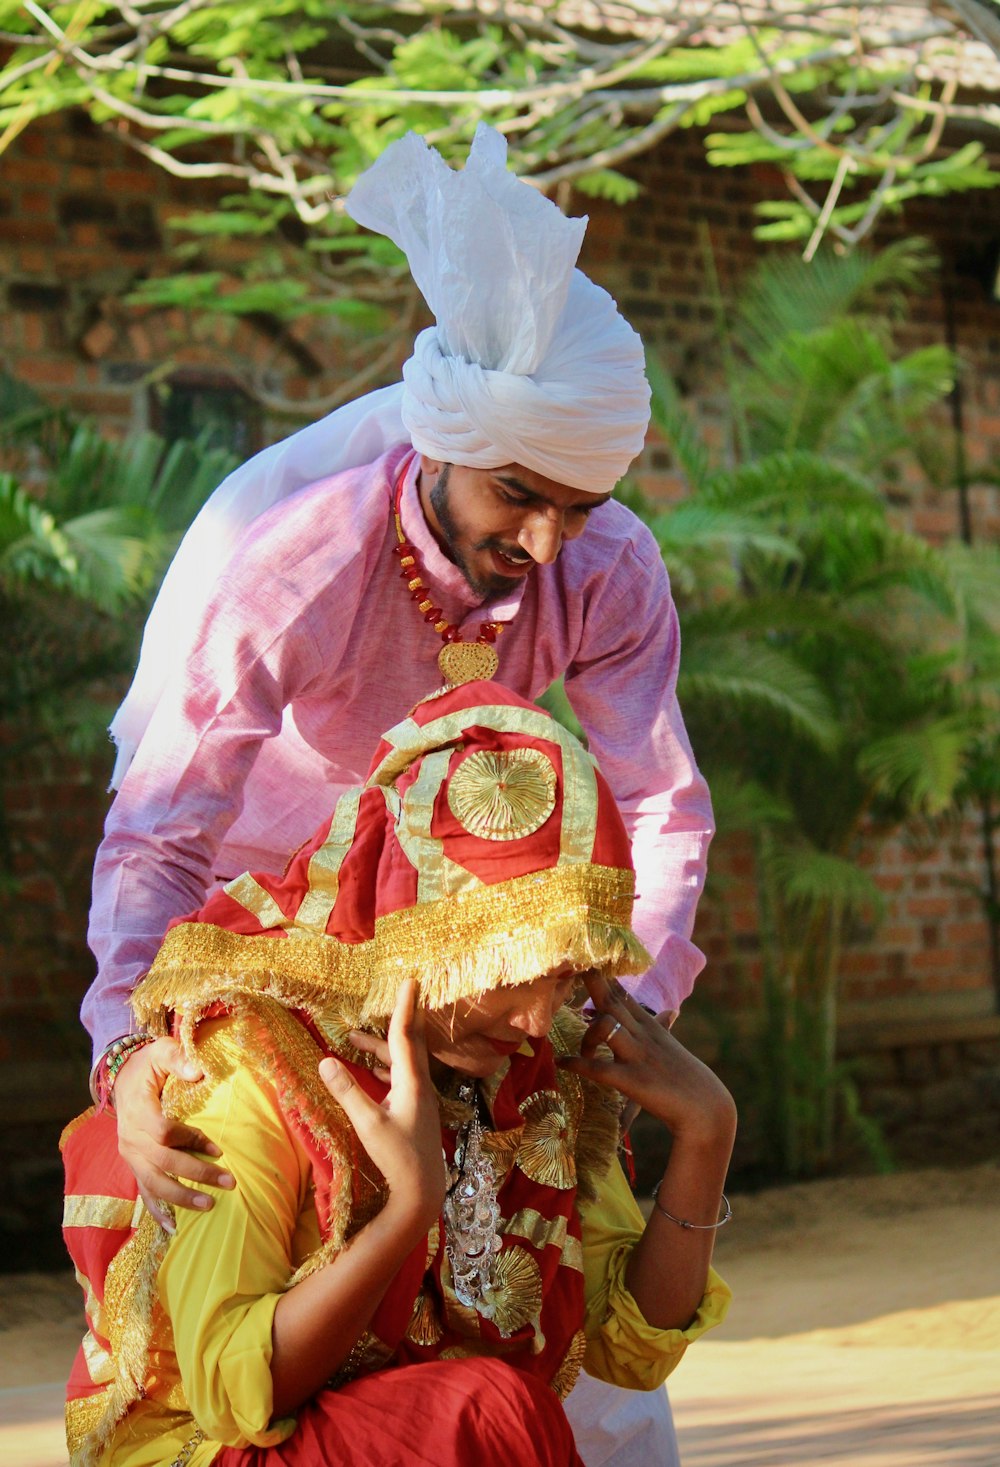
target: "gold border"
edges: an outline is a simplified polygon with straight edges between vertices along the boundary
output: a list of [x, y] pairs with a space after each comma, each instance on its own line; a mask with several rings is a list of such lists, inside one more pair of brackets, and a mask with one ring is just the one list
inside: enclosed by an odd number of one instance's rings
[[229, 1002], [236, 995], [260, 995], [316, 1015], [337, 1002], [347, 1023], [370, 1023], [390, 1016], [401, 984], [412, 977], [418, 982], [424, 1004], [433, 1009], [485, 991], [527, 982], [566, 962], [580, 970], [595, 968], [610, 977], [642, 973], [652, 960], [629, 927], [635, 879], [630, 871], [588, 864], [562, 865], [385, 915], [376, 921], [374, 938], [358, 945], [293, 928], [285, 938], [238, 934], [204, 923], [182, 923], [169, 932], [148, 974], [133, 996], [133, 1009], [142, 1023], [163, 1032], [167, 1013], [186, 1008], [189, 1022], [213, 1002]]

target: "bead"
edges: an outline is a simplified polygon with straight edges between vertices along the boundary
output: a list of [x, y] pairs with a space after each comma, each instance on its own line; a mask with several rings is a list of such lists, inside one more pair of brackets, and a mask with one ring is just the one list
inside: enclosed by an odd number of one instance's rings
[[458, 627], [454, 625], [450, 625], [442, 635], [444, 640], [449, 643], [456, 643], [462, 641], [462, 637]]
[[449, 629], [449, 624], [442, 619], [434, 623], [434, 631], [441, 635]]
[[411, 578], [408, 582], [408, 590], [412, 592], [424, 589], [422, 579], [418, 576]]
[[[423, 614], [425, 614], [432, 609], [433, 602], [426, 596], [417, 603], [419, 611]], [[437, 614], [441, 614], [439, 610]]]
[[[434, 625], [442, 618], [442, 608], [430, 606], [424, 613], [424, 620], [428, 623]], [[420, 609], [423, 610], [422, 606]]]
[[481, 628], [480, 635], [478, 641], [489, 644], [495, 642], [496, 638], [496, 632], [490, 623], [484, 623]]
[[400, 565], [405, 569], [409, 569], [417, 565], [415, 558], [411, 556], [406, 556], [401, 559]]
[[396, 545], [392, 550], [392, 554], [398, 557], [411, 556], [415, 555], [415, 549], [404, 541]]

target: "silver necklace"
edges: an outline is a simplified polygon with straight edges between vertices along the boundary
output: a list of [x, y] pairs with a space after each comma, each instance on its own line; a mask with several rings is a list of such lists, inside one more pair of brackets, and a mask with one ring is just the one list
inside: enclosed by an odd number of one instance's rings
[[459, 1100], [472, 1106], [472, 1114], [457, 1133], [454, 1160], [449, 1175], [450, 1184], [444, 1203], [445, 1240], [455, 1293], [461, 1303], [474, 1308], [483, 1318], [492, 1319], [495, 1313], [496, 1257], [502, 1245], [496, 1173], [493, 1163], [482, 1149], [483, 1132], [479, 1116], [478, 1098], [474, 1084], [462, 1083], [458, 1093]]

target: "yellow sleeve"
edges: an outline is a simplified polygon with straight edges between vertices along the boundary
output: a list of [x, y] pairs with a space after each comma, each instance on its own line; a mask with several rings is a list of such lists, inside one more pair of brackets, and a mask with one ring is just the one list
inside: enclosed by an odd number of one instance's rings
[[176, 1354], [186, 1396], [194, 1418], [209, 1439], [234, 1447], [277, 1445], [293, 1432], [294, 1418], [272, 1422], [272, 1321], [278, 1301], [293, 1271], [293, 1241], [310, 1182], [307, 1158], [283, 1119], [274, 1092], [239, 1065], [217, 1084], [203, 1106], [187, 1119], [221, 1147], [223, 1164], [237, 1182], [233, 1191], [213, 1190], [214, 1207], [207, 1213], [175, 1209], [176, 1233], [170, 1241], [158, 1278], [160, 1299], [172, 1322]]
[[688, 1344], [724, 1319], [732, 1295], [726, 1283], [711, 1269], [699, 1310], [687, 1329], [660, 1330], [648, 1324], [625, 1284], [625, 1271], [630, 1253], [644, 1231], [645, 1222], [616, 1158], [600, 1186], [596, 1201], [581, 1205], [584, 1265], [586, 1353], [583, 1366], [588, 1374], [613, 1384], [634, 1390], [652, 1390], [658, 1388], [681, 1360]]

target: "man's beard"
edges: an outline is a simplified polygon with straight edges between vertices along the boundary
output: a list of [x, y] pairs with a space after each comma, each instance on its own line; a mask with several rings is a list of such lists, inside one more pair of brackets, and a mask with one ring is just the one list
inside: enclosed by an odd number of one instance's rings
[[[500, 574], [485, 576], [478, 574], [470, 565], [468, 555], [461, 547], [462, 533], [451, 510], [448, 489], [451, 464], [446, 464], [442, 468], [430, 492], [429, 499], [444, 538], [448, 558], [458, 567], [471, 589], [483, 600], [510, 592], [516, 576], [507, 577]], [[512, 548], [497, 537], [486, 537], [471, 547], [474, 552], [493, 550], [509, 555]]]

